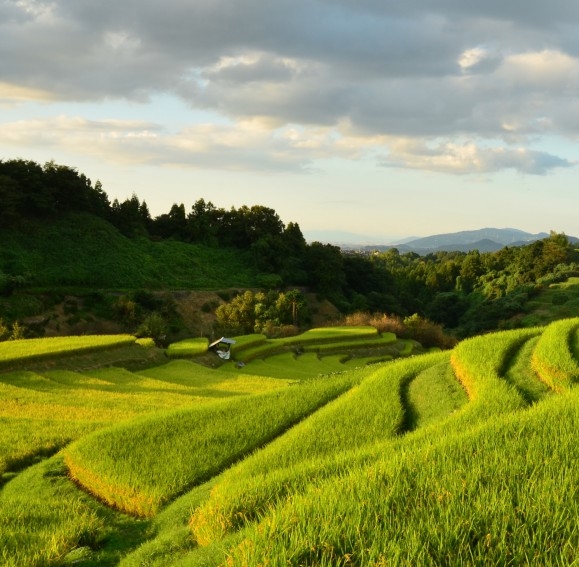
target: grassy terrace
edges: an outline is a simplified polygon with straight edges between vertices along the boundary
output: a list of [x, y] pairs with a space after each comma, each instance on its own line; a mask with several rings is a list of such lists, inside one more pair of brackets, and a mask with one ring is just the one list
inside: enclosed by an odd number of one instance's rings
[[38, 339], [27, 339], [12, 341], [0, 342], [0, 366], [18, 362], [26, 362], [46, 358], [53, 358], [61, 356], [102, 350], [133, 344], [137, 339], [132, 335], [103, 335], [101, 336], [57, 337]]
[[202, 337], [200, 338], [192, 338], [183, 340], [169, 345], [167, 349], [167, 354], [170, 358], [185, 357], [192, 357], [206, 353], [208, 349], [209, 342], [207, 338]]
[[238, 360], [244, 362], [267, 357], [289, 351], [296, 353], [307, 352], [313, 352], [322, 354], [341, 352], [352, 352], [358, 350], [367, 350], [386, 349], [391, 356], [411, 354], [413, 349], [420, 346], [414, 341], [399, 341], [394, 333], [385, 333], [380, 335], [375, 328], [362, 326], [363, 327], [332, 327], [313, 329], [295, 337], [290, 337], [278, 339], [267, 339], [262, 335], [252, 335], [245, 339], [241, 338], [241, 345], [235, 344], [231, 354]]
[[[235, 359], [250, 352], [242, 369], [233, 361], [213, 369], [181, 357], [143, 369], [111, 365], [107, 349], [93, 351], [87, 368], [58, 367], [57, 361], [72, 361], [60, 353], [44, 368], [25, 366], [0, 373], [0, 545], [0, 563], [4, 566], [59, 567], [66, 564], [129, 567], [307, 565], [567, 565], [575, 562], [579, 539], [573, 470], [579, 456], [579, 401], [577, 389], [578, 319], [530, 329], [489, 334], [461, 342], [451, 351], [400, 357], [417, 351], [391, 336], [380, 336], [366, 328], [322, 329], [286, 340], [269, 341], [261, 335], [237, 337]], [[367, 365], [381, 356], [397, 360]], [[189, 342], [190, 357], [202, 341]], [[94, 356], [108, 361], [98, 369]]]
[[550, 388], [557, 391], [569, 390], [573, 384], [579, 379], [579, 366], [576, 356], [577, 352], [576, 345], [579, 326], [579, 318], [564, 320], [551, 324], [542, 334], [533, 352], [532, 363], [533, 368], [543, 379]]

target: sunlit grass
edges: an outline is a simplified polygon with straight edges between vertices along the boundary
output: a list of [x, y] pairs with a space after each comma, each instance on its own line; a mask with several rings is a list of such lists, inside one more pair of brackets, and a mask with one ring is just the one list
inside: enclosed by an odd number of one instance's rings
[[532, 365], [534, 370], [543, 381], [552, 389], [558, 392], [568, 390], [579, 378], [579, 364], [575, 358], [572, 348], [575, 333], [579, 327], [579, 318], [560, 320], [552, 323], [546, 327], [534, 349], [532, 357]]
[[170, 344], [167, 349], [167, 354], [170, 358], [181, 357], [193, 357], [207, 352], [209, 343], [208, 338], [202, 337], [200, 338], [191, 338]]
[[465, 392], [456, 379], [449, 362], [445, 361], [431, 366], [418, 374], [408, 385], [406, 402], [408, 406], [408, 429], [413, 430], [434, 423], [445, 417], [454, 413], [467, 403], [468, 399]]
[[122, 368], [104, 368], [82, 373], [65, 370], [53, 370], [42, 373], [23, 371], [0, 374], [0, 476], [34, 461], [38, 456], [50, 454], [74, 440], [101, 427], [133, 419], [138, 416], [152, 412], [209, 403], [216, 399], [276, 390], [286, 387], [293, 380], [235, 374], [224, 376], [212, 370], [185, 360], [176, 360], [164, 365], [137, 374]]
[[350, 387], [352, 381], [348, 378], [312, 381], [273, 392], [206, 404], [198, 407], [160, 414], [97, 432], [66, 448], [66, 460], [71, 476], [89, 491], [118, 509], [141, 516], [155, 515], [162, 505], [194, 485], [206, 481], [248, 452], [271, 440], [282, 432]]
[[77, 547], [96, 545], [100, 538], [99, 533], [106, 533], [106, 525], [103, 518], [96, 513], [89, 497], [76, 489], [68, 479], [61, 458], [55, 457], [28, 469], [4, 486], [0, 493], [0, 562], [3, 567], [42, 567], [50, 565], [57, 565], [66, 554]]
[[531, 363], [533, 353], [538, 341], [540, 340], [540, 336], [534, 336], [524, 343], [515, 356], [512, 364], [505, 374], [505, 378], [516, 387], [523, 397], [530, 403], [534, 403], [553, 393], [546, 383], [540, 380], [536, 373], [533, 370]]
[[87, 352], [135, 343], [135, 337], [130, 335], [92, 335], [90, 336], [75, 336], [28, 339], [0, 342], [0, 364], [27, 361], [76, 353]]
[[[323, 355], [287, 351], [237, 367], [234, 361], [214, 370], [184, 359], [136, 373], [108, 367], [81, 373], [60, 370], [0, 374], [0, 445], [5, 481], [17, 471], [78, 438], [66, 451], [71, 470], [81, 471], [93, 484], [80, 480], [101, 498], [108, 492], [114, 495], [113, 505], [141, 514], [157, 514], [147, 531], [131, 542], [122, 535], [121, 520], [146, 526], [101, 506], [67, 480], [60, 454], [17, 475], [0, 490], [0, 563], [9, 567], [73, 564], [75, 548], [88, 555], [78, 565], [117, 565], [121, 567], [183, 567], [304, 565], [376, 567], [386, 565], [573, 565], [579, 543], [575, 520], [579, 512], [572, 475], [579, 452], [575, 433], [579, 424], [579, 397], [573, 386], [579, 337], [574, 320], [553, 328], [506, 331], [463, 341], [454, 350], [365, 366], [376, 357], [351, 358], [352, 352]], [[536, 351], [569, 379], [563, 394], [557, 396], [535, 374], [530, 363]], [[246, 344], [256, 346], [263, 338], [253, 336]], [[78, 511], [78, 518], [66, 518], [65, 510]], [[115, 538], [126, 547], [113, 550]]]
[[575, 562], [579, 536], [575, 526], [579, 509], [572, 471], [579, 456], [579, 448], [574, 433], [579, 425], [579, 401], [577, 391], [561, 400], [553, 398], [525, 412], [504, 415], [472, 430], [466, 430], [441, 439], [436, 444], [393, 455], [383, 454], [374, 463], [352, 468], [348, 473], [314, 484], [271, 507], [260, 521], [249, 528], [242, 543], [232, 548], [229, 564], [246, 566], [269, 565], [362, 565], [569, 565]]
[[396, 341], [395, 334], [387, 333], [380, 337], [376, 328], [369, 326], [344, 326], [342, 327], [327, 327], [312, 329], [296, 336], [277, 339], [256, 339], [242, 348], [238, 347], [232, 350], [233, 355], [241, 361], [248, 362], [256, 358], [271, 356], [291, 348], [297, 352], [308, 348], [317, 350], [332, 342], [334, 346], [328, 348], [335, 350], [341, 346], [345, 351], [353, 345], [361, 347], [364, 343], [377, 346]]
[[504, 373], [513, 355], [525, 341], [540, 333], [540, 329], [520, 329], [513, 331], [504, 331], [476, 337], [462, 341], [452, 350], [451, 361], [455, 374], [465, 389], [471, 401], [469, 409], [474, 415], [469, 414], [468, 419], [482, 419], [524, 407], [528, 402], [515, 387], [504, 379]]
[[348, 460], [333, 459], [339, 452], [357, 450], [394, 437], [404, 429], [405, 411], [400, 391], [403, 384], [434, 363], [448, 358], [448, 353], [443, 353], [386, 365], [373, 371], [368, 368], [352, 372], [360, 381], [359, 385], [318, 411], [271, 444], [226, 473], [213, 490], [210, 498], [193, 516], [191, 524], [194, 537], [205, 546], [263, 512], [264, 507], [313, 481], [317, 475], [326, 475], [328, 470], [344, 470], [348, 465]]

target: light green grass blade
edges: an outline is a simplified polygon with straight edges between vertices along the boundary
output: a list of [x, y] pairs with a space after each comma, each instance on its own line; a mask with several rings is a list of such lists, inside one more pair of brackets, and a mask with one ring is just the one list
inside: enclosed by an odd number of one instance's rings
[[315, 485], [269, 509], [263, 520], [249, 529], [244, 543], [231, 548], [230, 565], [256, 566], [265, 563], [279, 567], [288, 563], [310, 565], [385, 565], [389, 564], [420, 565], [570, 565], [575, 563], [579, 536], [576, 526], [579, 505], [572, 471], [579, 456], [579, 448], [574, 433], [579, 425], [579, 392], [574, 391], [571, 395], [547, 400], [525, 412], [504, 415], [470, 431], [456, 432], [420, 449], [391, 455], [385, 454], [372, 465], [353, 468], [349, 473]]
[[310, 381], [280, 390], [263, 394], [219, 401], [194, 408], [160, 414], [131, 423], [100, 431], [77, 442], [66, 449], [66, 461], [72, 477], [92, 493], [111, 505], [133, 514], [147, 516], [155, 515], [161, 506], [193, 486], [207, 480], [252, 450], [266, 443], [350, 387], [353, 380], [346, 378]]
[[421, 372], [410, 382], [405, 393], [405, 400], [408, 405], [407, 426], [408, 431], [428, 425], [452, 414], [457, 411], [468, 402], [467, 394], [456, 379], [448, 361], [432, 366]]
[[557, 392], [566, 391], [579, 379], [579, 364], [572, 349], [574, 337], [579, 327], [579, 317], [555, 322], [546, 327], [534, 349], [532, 357], [532, 367], [541, 379], [552, 389]]
[[405, 412], [400, 393], [402, 384], [409, 381], [418, 373], [431, 366], [449, 358], [448, 352], [405, 360], [372, 370], [364, 369], [350, 373], [359, 378], [360, 384], [312, 415], [297, 426], [223, 475], [213, 491], [210, 500], [196, 511], [192, 520], [192, 529], [196, 539], [204, 545], [212, 543], [231, 531], [242, 527], [244, 523], [262, 513], [265, 507], [310, 483], [319, 475], [326, 476], [329, 470], [342, 471], [348, 467], [348, 457], [335, 460], [337, 454], [360, 451], [367, 447], [370, 454], [376, 444], [395, 437], [404, 428]]

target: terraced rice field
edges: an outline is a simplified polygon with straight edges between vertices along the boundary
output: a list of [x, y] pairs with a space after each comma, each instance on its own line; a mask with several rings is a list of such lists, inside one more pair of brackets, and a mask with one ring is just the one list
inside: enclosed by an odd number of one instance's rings
[[379, 342], [382, 349], [397, 344], [397, 351], [382, 351], [381, 357], [399, 357], [406, 347], [394, 337], [379, 337], [364, 329], [346, 332], [321, 330], [300, 341], [272, 344], [259, 335], [242, 339], [235, 359], [215, 370], [181, 358], [140, 372], [113, 367], [81, 371], [54, 369], [46, 372], [26, 370], [0, 373], [0, 470], [4, 484], [0, 491], [0, 564], [8, 566], [112, 565], [121, 567], [212, 566], [559, 565], [577, 562], [579, 501], [575, 496], [579, 457], [578, 319], [567, 319], [543, 327], [495, 333], [463, 341], [451, 351], [427, 353], [373, 364], [379, 356], [364, 351]]

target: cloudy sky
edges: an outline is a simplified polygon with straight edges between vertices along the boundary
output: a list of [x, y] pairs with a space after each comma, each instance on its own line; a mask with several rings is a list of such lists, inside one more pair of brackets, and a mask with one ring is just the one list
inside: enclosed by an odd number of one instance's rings
[[200, 197], [224, 208], [258, 204], [274, 208], [285, 222], [298, 222], [304, 232], [336, 230], [389, 239], [487, 227], [512, 227], [531, 232], [554, 230], [579, 237], [579, 190], [577, 183], [579, 152], [579, 2], [572, 1], [365, 0], [0, 0], [0, 159], [22, 158], [73, 166], [93, 180], [100, 179], [109, 197], [123, 200], [135, 192], [155, 216], [168, 211], [172, 203], [184, 203], [187, 209]]

